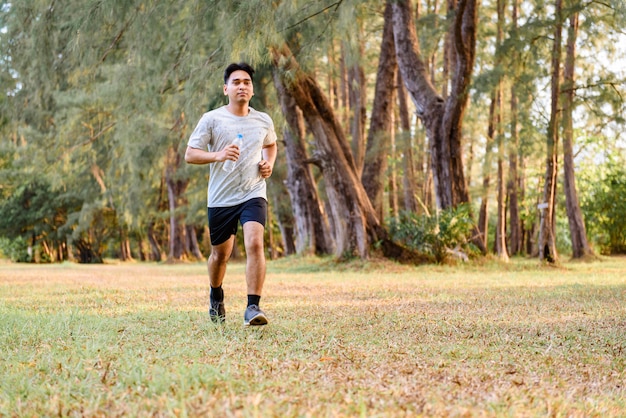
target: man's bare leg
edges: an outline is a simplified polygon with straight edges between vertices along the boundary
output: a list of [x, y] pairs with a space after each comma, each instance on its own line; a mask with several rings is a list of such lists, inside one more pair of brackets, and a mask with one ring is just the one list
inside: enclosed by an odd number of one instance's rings
[[226, 242], [212, 247], [212, 250], [207, 263], [210, 282], [211, 287], [209, 315], [211, 320], [216, 323], [221, 323], [225, 321], [224, 293], [221, 287], [224, 279], [227, 263], [232, 253], [235, 237], [231, 236]]
[[[261, 295], [265, 279], [266, 267], [264, 248], [264, 228], [262, 224], [254, 221], [248, 221], [243, 225], [244, 239], [247, 259], [246, 266], [246, 275], [248, 299], [248, 307], [244, 316], [244, 325], [265, 325], [267, 322], [265, 315], [258, 306], [258, 301]], [[253, 299], [257, 301], [250, 306]]]
[[243, 224], [244, 238], [247, 259], [246, 268], [246, 272], [247, 290], [248, 294], [261, 296], [266, 274], [266, 263], [264, 249], [264, 227], [259, 223], [254, 221], [250, 221]]
[[235, 239], [235, 236], [231, 236], [228, 240], [221, 244], [212, 247], [212, 250], [208, 260], [208, 272], [211, 286], [216, 288], [221, 286], [225, 275], [227, 263], [230, 258], [232, 252]]

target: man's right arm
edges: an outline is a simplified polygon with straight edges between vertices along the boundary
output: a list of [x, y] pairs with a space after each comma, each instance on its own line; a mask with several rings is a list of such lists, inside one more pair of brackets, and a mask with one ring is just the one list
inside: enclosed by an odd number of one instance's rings
[[218, 152], [211, 152], [188, 146], [185, 153], [185, 161], [190, 164], [207, 164], [215, 162], [224, 162], [226, 159], [237, 160], [239, 154], [239, 150], [235, 145], [230, 145]]

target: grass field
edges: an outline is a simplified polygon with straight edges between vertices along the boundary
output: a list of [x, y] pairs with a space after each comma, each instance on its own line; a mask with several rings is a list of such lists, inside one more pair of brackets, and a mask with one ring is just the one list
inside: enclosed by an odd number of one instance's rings
[[208, 283], [205, 264], [32, 265], [0, 264], [0, 416], [186, 416], [251, 417], [542, 416], [626, 416], [626, 258], [614, 258], [592, 263], [566, 263], [560, 268], [539, 267], [535, 260], [516, 260], [505, 266], [492, 261], [480, 265], [407, 267], [380, 261], [360, 262], [341, 267], [327, 260], [294, 258], [270, 262], [262, 305], [271, 320], [269, 326], [244, 329], [245, 285], [243, 264], [230, 264], [225, 283], [227, 322], [223, 327], [211, 324], [207, 315]]

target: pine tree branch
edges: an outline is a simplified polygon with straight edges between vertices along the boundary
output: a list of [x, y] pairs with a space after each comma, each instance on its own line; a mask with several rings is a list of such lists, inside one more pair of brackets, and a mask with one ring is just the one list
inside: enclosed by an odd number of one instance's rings
[[291, 25], [279, 31], [279, 32], [283, 32], [293, 28], [318, 15], [323, 13], [329, 9], [335, 7], [335, 11], [340, 6], [343, 1], [344, 0], [340, 0], [336, 2], [311, 15], [310, 15]]
[[111, 43], [100, 59], [100, 62], [103, 63], [107, 57], [117, 46], [120, 43], [123, 36], [126, 31], [130, 26], [134, 20], [137, 15], [139, 8], [135, 8], [135, 14], [129, 19], [128, 19], [120, 31]]
[[86, 140], [67, 149], [58, 159], [59, 161], [67, 155], [71, 153], [76, 149], [94, 142], [105, 133], [116, 125], [116, 122], [111, 122], [100, 130], [98, 133], [94, 134], [93, 131], [93, 127], [86, 125], [84, 122], [83, 125], [87, 127], [91, 130], [91, 136]]

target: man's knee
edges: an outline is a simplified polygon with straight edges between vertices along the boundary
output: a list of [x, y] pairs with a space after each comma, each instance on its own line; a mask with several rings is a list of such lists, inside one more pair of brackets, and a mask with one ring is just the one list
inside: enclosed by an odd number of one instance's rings
[[213, 246], [210, 257], [210, 261], [220, 264], [226, 263], [230, 258], [232, 251], [232, 246], [224, 246]]
[[246, 242], [246, 253], [249, 254], [262, 254], [264, 250], [264, 246], [263, 239], [261, 236], [261, 239], [250, 239], [250, 240]]

